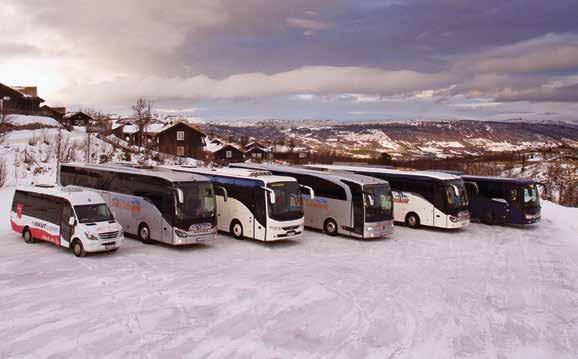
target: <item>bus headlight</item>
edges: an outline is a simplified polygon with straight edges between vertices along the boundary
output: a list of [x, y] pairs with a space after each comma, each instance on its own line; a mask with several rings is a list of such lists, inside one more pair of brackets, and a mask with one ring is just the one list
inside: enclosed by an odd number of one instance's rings
[[84, 232], [85, 236], [90, 240], [97, 240], [99, 239], [97, 235], [89, 232]]
[[284, 228], [276, 226], [275, 226], [270, 226], [269, 229], [273, 230], [280, 231]]
[[185, 232], [181, 230], [177, 229], [175, 229], [175, 234], [179, 237], [184, 238], [188, 237], [188, 234]]
[[459, 220], [459, 218], [453, 216], [449, 216], [450, 221], [454, 223], [457, 223]]
[[367, 231], [373, 231], [376, 229], [373, 227], [367, 227]]

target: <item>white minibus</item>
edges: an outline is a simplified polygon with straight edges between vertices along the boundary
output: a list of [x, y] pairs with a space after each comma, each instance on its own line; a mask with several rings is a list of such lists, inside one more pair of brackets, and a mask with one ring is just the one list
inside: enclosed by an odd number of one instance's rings
[[38, 240], [47, 241], [66, 248], [71, 248], [75, 256], [82, 257], [88, 252], [113, 251], [117, 250], [124, 239], [122, 227], [115, 219], [109, 208], [101, 196], [95, 192], [74, 188], [64, 188], [52, 186], [36, 186], [34, 187], [20, 187], [15, 190], [10, 217], [12, 229], [16, 232], [21, 234], [26, 243], [32, 243]]
[[393, 233], [393, 204], [389, 185], [386, 181], [369, 177], [346, 172], [333, 172], [329, 173], [297, 167], [265, 164], [243, 163], [229, 165], [236, 168], [248, 168], [269, 171], [277, 175], [289, 176], [295, 178], [299, 184], [314, 191], [314, 199], [304, 190], [305, 225], [310, 228], [319, 229], [330, 235], [340, 234], [360, 238], [380, 238]]
[[306, 167], [334, 171], [345, 171], [387, 180], [391, 185], [394, 203], [394, 215], [395, 221], [404, 223], [410, 227], [416, 228], [422, 225], [449, 229], [462, 228], [470, 224], [470, 214], [468, 210], [468, 198], [462, 178], [454, 175], [440, 172], [414, 171], [404, 171], [378, 167], [364, 166], [317, 165], [310, 165]]
[[299, 185], [294, 178], [273, 175], [269, 172], [244, 169], [220, 168], [196, 168], [180, 166], [165, 166], [175, 171], [206, 176], [213, 182], [217, 196], [218, 227], [220, 231], [228, 232], [238, 239], [247, 238], [265, 241], [272, 241], [290, 239], [295, 239], [303, 235], [304, 225], [304, 216], [301, 193]]
[[61, 164], [60, 181], [62, 185], [75, 186], [92, 189], [98, 192], [108, 204], [126, 233], [135, 236], [144, 243], [157, 241], [173, 245], [183, 245], [216, 239], [216, 217], [215, 198], [212, 183], [205, 177], [182, 174], [158, 167], [133, 165], [75, 164]]

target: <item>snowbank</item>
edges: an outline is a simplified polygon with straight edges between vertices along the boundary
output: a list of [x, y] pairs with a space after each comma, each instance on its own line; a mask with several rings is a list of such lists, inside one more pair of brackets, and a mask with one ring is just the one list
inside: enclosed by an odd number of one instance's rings
[[578, 358], [577, 312], [578, 294], [578, 211], [544, 203], [544, 222], [532, 227], [491, 227], [474, 224], [462, 231], [414, 230], [398, 226], [392, 239], [373, 241], [359, 241], [307, 231], [301, 241], [264, 244], [221, 236], [209, 245], [175, 248], [159, 245], [144, 245], [130, 238], [118, 252], [78, 259], [65, 250], [43, 243], [28, 245], [9, 230], [8, 215], [12, 189], [1, 189], [0, 194], [0, 213], [5, 213], [0, 228], [2, 247], [0, 254], [0, 336], [0, 357], [153, 357], [402, 358]]
[[52, 126], [56, 127], [60, 125], [56, 120], [50, 117], [38, 116], [16, 115], [9, 115], [10, 123], [16, 126], [22, 126], [26, 125], [39, 124], [47, 126]]

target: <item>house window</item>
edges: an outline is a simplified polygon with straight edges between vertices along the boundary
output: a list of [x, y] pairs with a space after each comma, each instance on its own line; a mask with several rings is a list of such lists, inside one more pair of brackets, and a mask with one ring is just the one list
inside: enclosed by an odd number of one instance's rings
[[252, 153], [252, 157], [255, 158], [257, 157], [257, 154], [256, 153]]
[[226, 151], [226, 158], [232, 158], [232, 151], [228, 150], [230, 151]]
[[184, 156], [184, 147], [180, 146], [178, 147], [177, 148], [177, 156]]
[[177, 131], [177, 140], [180, 141], [184, 141], [184, 131]]
[[302, 159], [306, 158], [306, 153], [301, 152], [300, 154], [299, 152], [299, 158]]
[[260, 153], [255, 154], [257, 155], [257, 158], [261, 158], [262, 156], [262, 154]]

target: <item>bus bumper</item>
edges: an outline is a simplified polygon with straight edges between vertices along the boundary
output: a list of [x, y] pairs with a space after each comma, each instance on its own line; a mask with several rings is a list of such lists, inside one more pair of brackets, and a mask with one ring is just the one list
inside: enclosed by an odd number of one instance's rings
[[267, 229], [267, 241], [274, 241], [292, 239], [297, 239], [303, 236], [304, 226], [302, 221], [298, 221], [300, 222], [288, 224], [280, 226], [269, 226]]
[[392, 235], [394, 231], [394, 219], [386, 221], [373, 223], [366, 223], [365, 225], [363, 238], [380, 238], [386, 236]]
[[175, 245], [185, 245], [198, 243], [211, 241], [216, 239], [218, 233], [214, 232], [213, 233], [209, 233], [201, 235], [195, 235], [184, 237], [180, 237], [175, 235], [173, 243]]
[[121, 235], [113, 239], [93, 241], [94, 240], [86, 240], [82, 241], [83, 247], [86, 252], [101, 252], [113, 250], [117, 249], [121, 246], [124, 241], [124, 235]]

